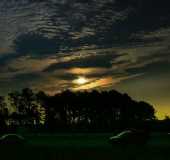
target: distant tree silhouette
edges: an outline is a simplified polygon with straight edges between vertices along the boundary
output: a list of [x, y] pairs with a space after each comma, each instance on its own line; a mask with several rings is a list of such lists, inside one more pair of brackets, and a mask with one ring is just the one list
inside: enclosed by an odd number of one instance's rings
[[41, 109], [44, 110], [43, 116], [44, 126], [47, 130], [52, 131], [72, 130], [95, 131], [110, 131], [117, 128], [126, 128], [135, 124], [133, 123], [144, 123], [147, 121], [151, 121], [155, 119], [155, 112], [154, 107], [146, 102], [138, 102], [134, 100], [126, 94], [122, 94], [114, 90], [106, 91], [100, 91], [95, 90], [87, 92], [88, 91], [80, 92], [73, 92], [69, 90], [66, 90], [60, 93], [58, 93], [52, 96], [48, 95], [42, 91], [35, 94], [31, 89], [26, 88], [19, 92], [14, 92], [9, 94], [9, 100], [11, 104], [15, 109], [15, 112], [10, 116], [20, 125], [28, 125], [32, 126], [39, 125], [40, 123], [42, 112], [41, 114]]
[[12, 92], [8, 94], [8, 98], [10, 103], [11, 103], [11, 105], [15, 111], [11, 114], [11, 119], [12, 119], [14, 124], [23, 125], [23, 122], [21, 114], [22, 114], [24, 106], [23, 107], [21, 96], [19, 92], [17, 91], [13, 92]]
[[3, 132], [1, 131], [6, 130], [7, 125], [5, 120], [7, 120], [8, 116], [8, 110], [5, 100], [3, 96], [0, 96], [0, 132]]
[[38, 91], [40, 92], [36, 93], [36, 99], [39, 105], [43, 108], [45, 112], [41, 114], [44, 114], [42, 115], [43, 117], [44, 124], [46, 127], [47, 129], [48, 122], [50, 118], [49, 109], [49, 105], [48, 100], [49, 102], [49, 96], [44, 93], [43, 91]]
[[155, 111], [153, 107], [153, 105], [152, 107], [149, 103], [141, 101], [139, 102], [138, 103], [136, 108], [134, 108], [135, 112], [135, 119], [144, 120], [151, 120], [155, 119]]
[[9, 100], [15, 111], [12, 115], [11, 113], [11, 118], [13, 119], [14, 123], [15, 123], [21, 126], [28, 125], [35, 125], [39, 123], [39, 115], [38, 106], [38, 102], [36, 98], [36, 96], [31, 89], [27, 88], [24, 88], [21, 92], [17, 92], [9, 93]]
[[38, 105], [36, 102], [36, 97], [32, 90], [28, 88], [24, 88], [21, 93], [21, 97], [23, 106], [23, 108], [22, 112], [25, 116], [26, 117], [25, 122], [27, 125], [33, 125], [37, 123], [39, 123], [38, 114], [38, 109], [37, 111]]

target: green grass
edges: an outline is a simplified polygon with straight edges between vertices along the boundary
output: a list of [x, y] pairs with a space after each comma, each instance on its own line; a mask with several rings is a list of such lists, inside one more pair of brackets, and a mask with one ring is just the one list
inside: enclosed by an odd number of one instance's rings
[[27, 144], [23, 146], [0, 146], [0, 158], [2, 159], [9, 160], [7, 159], [14, 160], [14, 159], [19, 160], [21, 159], [26, 160], [73, 160], [123, 160], [170, 160], [170, 135], [164, 134], [153, 134], [150, 140], [147, 145], [143, 147], [139, 146], [128, 146], [127, 148], [123, 148], [116, 146], [111, 146], [108, 142], [108, 138], [114, 134], [61, 134], [49, 135], [29, 135], [25, 136], [27, 140]]
[[109, 145], [108, 144], [108, 138], [113, 134], [68, 134], [60, 134], [56, 135], [47, 135], [31, 136], [27, 136], [28, 142], [28, 144], [38, 146], [36, 145], [42, 146], [60, 148], [71, 148], [69, 147], [78, 148], [104, 148], [102, 147], [107, 148], [111, 146]]

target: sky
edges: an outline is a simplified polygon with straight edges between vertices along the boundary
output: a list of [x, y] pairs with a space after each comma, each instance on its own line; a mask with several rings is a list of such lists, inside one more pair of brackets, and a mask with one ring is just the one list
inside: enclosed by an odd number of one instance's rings
[[7, 0], [0, 0], [0, 95], [7, 95], [9, 92], [27, 87], [29, 87], [36, 91], [42, 90], [49, 94], [53, 94], [68, 89], [75, 91], [92, 90], [92, 89], [105, 90], [115, 89], [123, 93], [126, 92], [134, 99], [147, 101], [155, 107], [158, 118], [164, 118], [165, 114], [170, 116], [170, 24], [170, 9], [169, 11], [170, 2], [159, 0], [68, 0]]

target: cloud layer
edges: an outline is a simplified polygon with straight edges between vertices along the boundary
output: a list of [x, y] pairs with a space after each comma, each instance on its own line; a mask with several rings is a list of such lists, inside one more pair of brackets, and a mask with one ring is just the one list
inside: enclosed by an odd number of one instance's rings
[[[49, 0], [43, 1], [19, 0], [0, 0], [0, 58], [0, 93], [4, 94], [12, 90], [16, 90], [25, 87], [30, 87], [36, 90], [42, 89], [50, 94], [61, 91], [65, 89], [81, 90], [86, 89], [107, 89], [116, 88], [120, 90], [129, 92], [133, 97], [147, 99], [155, 104], [162, 104], [162, 99], [170, 94], [169, 90], [170, 86], [164, 82], [170, 80], [168, 67], [170, 62], [169, 44], [170, 38], [170, 14], [168, 1], [140, 0], [104, 0]], [[82, 84], [76, 84], [72, 82], [80, 76], [84, 76], [88, 79], [88, 83]], [[145, 89], [150, 84], [154, 84], [152, 90], [159, 92], [158, 96], [149, 91], [146, 98]], [[170, 106], [170, 101], [166, 99], [163, 103]], [[143, 86], [134, 86], [138, 84]], [[165, 86], [161, 86], [163, 82]]]

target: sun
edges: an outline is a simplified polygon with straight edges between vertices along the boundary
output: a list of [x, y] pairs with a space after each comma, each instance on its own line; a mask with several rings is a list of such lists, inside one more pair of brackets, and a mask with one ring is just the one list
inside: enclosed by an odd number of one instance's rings
[[74, 83], [81, 85], [87, 83], [88, 81], [88, 79], [84, 77], [78, 77], [75, 81], [74, 79]]

